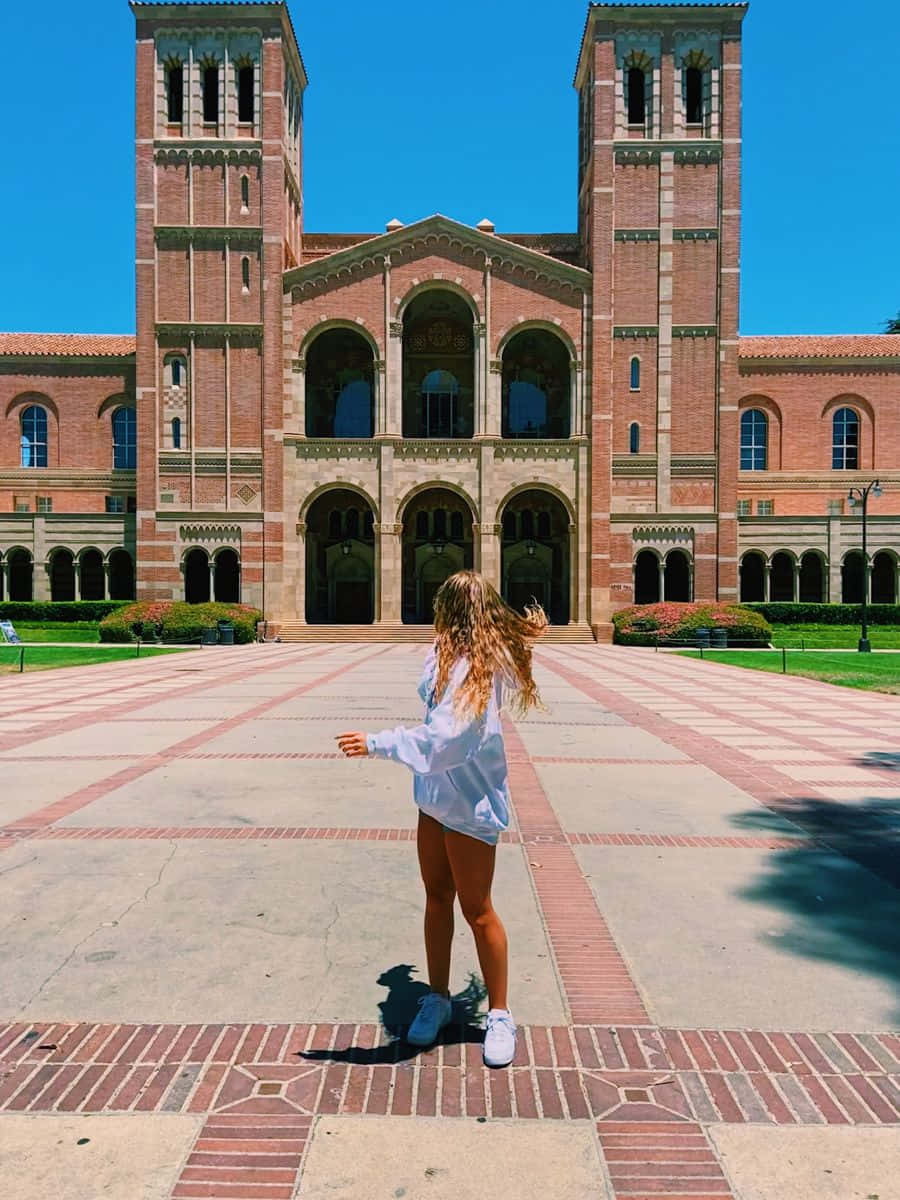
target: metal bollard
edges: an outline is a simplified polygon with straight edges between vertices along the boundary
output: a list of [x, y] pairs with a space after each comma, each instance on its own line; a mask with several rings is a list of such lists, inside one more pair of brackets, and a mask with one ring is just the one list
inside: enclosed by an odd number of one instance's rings
[[19, 673], [23, 673], [24, 671], [25, 645], [21, 645], [20, 650]]
[[782, 673], [787, 674], [786, 665], [786, 649], [784, 646], [782, 649]]

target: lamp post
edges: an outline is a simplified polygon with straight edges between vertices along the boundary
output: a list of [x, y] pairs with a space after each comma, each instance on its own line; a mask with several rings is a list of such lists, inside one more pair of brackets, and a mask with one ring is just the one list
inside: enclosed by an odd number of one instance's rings
[[848, 496], [848, 504], [852, 509], [861, 504], [862, 530], [862, 554], [863, 562], [861, 636], [858, 643], [858, 651], [863, 653], [872, 651], [868, 638], [867, 607], [869, 572], [869, 565], [867, 549], [867, 507], [870, 494], [877, 499], [883, 493], [878, 479], [863, 487], [850, 488]]

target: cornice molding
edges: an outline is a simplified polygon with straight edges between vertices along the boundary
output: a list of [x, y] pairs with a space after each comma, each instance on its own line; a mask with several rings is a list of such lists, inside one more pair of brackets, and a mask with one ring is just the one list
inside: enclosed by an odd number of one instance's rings
[[660, 235], [658, 229], [616, 229], [614, 236], [616, 241], [627, 242], [638, 242], [643, 241], [654, 242], [658, 242]]
[[182, 338], [219, 336], [224, 337], [248, 337], [254, 340], [261, 340], [263, 335], [263, 323], [234, 323], [198, 322], [157, 322], [155, 327], [158, 335], [163, 335]]
[[169, 138], [154, 140], [154, 157], [157, 162], [216, 161], [223, 161], [260, 164], [262, 160], [262, 141], [257, 139], [189, 138]]
[[[0, 487], [8, 487], [40, 493], [55, 487], [76, 490], [83, 490], [119, 492], [134, 489], [136, 482], [136, 472], [123, 470], [100, 470], [52, 467], [44, 468], [20, 468], [0, 468]], [[32, 514], [37, 515], [56, 515], [52, 514]]]
[[556, 285], [562, 289], [584, 294], [591, 288], [592, 275], [585, 269], [568, 264], [537, 251], [506, 240], [501, 235], [485, 233], [438, 214], [423, 220], [335, 252], [284, 272], [283, 281], [284, 289], [301, 298], [332, 282], [348, 281], [366, 270], [383, 272], [384, 255], [404, 248], [427, 247], [464, 250], [482, 255], [495, 272], [503, 269], [521, 272], [528, 278]]
[[261, 227], [168, 225], [160, 225], [155, 227], [154, 234], [157, 242], [193, 243], [200, 244], [241, 243], [256, 247], [262, 242], [263, 231]]
[[717, 336], [718, 330], [716, 325], [704, 325], [690, 326], [686, 325], [684, 326], [672, 326], [672, 338], [713, 338]]
[[652, 326], [616, 326], [613, 330], [613, 337], [617, 339], [633, 339], [658, 338], [658, 326]]
[[673, 230], [673, 237], [675, 241], [709, 241], [718, 239], [718, 230], [714, 228], [696, 228], [690, 229], [685, 228]]

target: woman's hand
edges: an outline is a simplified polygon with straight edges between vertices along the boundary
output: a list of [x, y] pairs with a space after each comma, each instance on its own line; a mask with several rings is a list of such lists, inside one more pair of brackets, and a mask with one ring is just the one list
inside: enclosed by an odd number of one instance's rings
[[363, 732], [344, 732], [336, 738], [339, 748], [346, 757], [361, 757], [368, 756], [367, 735]]

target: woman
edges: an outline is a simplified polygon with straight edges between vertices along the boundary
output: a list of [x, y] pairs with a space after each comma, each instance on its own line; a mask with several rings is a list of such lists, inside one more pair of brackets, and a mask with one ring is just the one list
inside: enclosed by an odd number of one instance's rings
[[508, 962], [506, 932], [492, 905], [491, 891], [499, 833], [508, 826], [508, 782], [500, 713], [505, 687], [520, 714], [541, 703], [532, 674], [530, 641], [542, 634], [548, 621], [541, 607], [528, 608], [524, 618], [506, 605], [493, 587], [474, 571], [464, 570], [445, 580], [435, 599], [435, 638], [418, 691], [426, 706], [425, 723], [414, 728], [399, 727], [374, 734], [347, 732], [336, 739], [347, 757], [374, 755], [403, 763], [414, 772], [414, 798], [419, 809], [417, 847], [426, 900], [424, 928], [430, 992], [419, 1001], [420, 1009], [406, 1037], [414, 1045], [429, 1046], [452, 1017], [449, 984], [454, 900], [458, 895], [463, 915], [472, 929], [489, 1000], [483, 1059], [488, 1066], [507, 1066], [515, 1055], [516, 1031], [507, 1000]]

